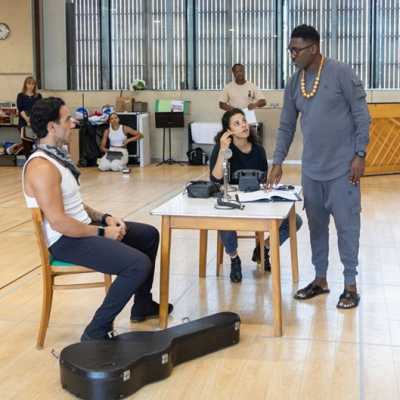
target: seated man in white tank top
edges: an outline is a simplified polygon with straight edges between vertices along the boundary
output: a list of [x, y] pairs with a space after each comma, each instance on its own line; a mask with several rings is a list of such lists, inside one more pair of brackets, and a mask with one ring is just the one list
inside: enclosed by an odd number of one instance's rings
[[[159, 241], [159, 234], [156, 228], [149, 225], [131, 222], [125, 222], [121, 219], [95, 210], [83, 203], [79, 188], [79, 171], [62, 147], [69, 142], [70, 129], [74, 126], [69, 110], [61, 99], [52, 97], [37, 101], [32, 109], [31, 118], [31, 125], [39, 140], [37, 149], [26, 162], [23, 172], [23, 188], [27, 206], [31, 208], [39, 207], [44, 215], [44, 231], [50, 253], [59, 260], [89, 267], [99, 272], [116, 275], [114, 280], [102, 304], [98, 309], [82, 335], [81, 340], [107, 339], [114, 320], [129, 300], [135, 295], [134, 303], [131, 312], [131, 322], [139, 322], [151, 317], [157, 317], [159, 313], [159, 305], [153, 301], [151, 292], [154, 274], [154, 267]], [[173, 308], [170, 304], [169, 311]]]
[[[103, 171], [107, 171], [111, 170], [116, 171], [121, 171], [128, 166], [128, 152], [126, 146], [131, 142], [139, 140], [142, 134], [127, 126], [121, 125], [118, 115], [115, 112], [110, 114], [108, 121], [109, 123], [109, 128], [105, 130], [103, 136], [100, 148], [103, 153], [105, 153], [99, 163], [99, 169]], [[117, 159], [111, 159], [108, 155], [108, 151], [117, 152], [121, 152], [121, 158]], [[109, 148], [107, 148], [107, 142], [109, 142]]]

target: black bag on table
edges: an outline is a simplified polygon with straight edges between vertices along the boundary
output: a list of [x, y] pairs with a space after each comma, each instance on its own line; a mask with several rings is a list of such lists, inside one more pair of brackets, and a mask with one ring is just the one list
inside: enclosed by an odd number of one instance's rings
[[186, 187], [187, 193], [189, 197], [196, 198], [203, 198], [216, 197], [220, 190], [220, 186], [212, 181], [206, 181], [201, 180], [197, 181], [191, 181]]

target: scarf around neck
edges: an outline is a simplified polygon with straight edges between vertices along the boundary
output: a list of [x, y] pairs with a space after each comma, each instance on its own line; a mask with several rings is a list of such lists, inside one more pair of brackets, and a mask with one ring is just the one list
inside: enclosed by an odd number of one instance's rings
[[69, 169], [79, 185], [80, 185], [79, 179], [80, 171], [71, 159], [67, 151], [63, 149], [58, 147], [45, 144], [38, 144], [35, 151], [41, 150], [50, 157], [57, 161], [66, 168]]

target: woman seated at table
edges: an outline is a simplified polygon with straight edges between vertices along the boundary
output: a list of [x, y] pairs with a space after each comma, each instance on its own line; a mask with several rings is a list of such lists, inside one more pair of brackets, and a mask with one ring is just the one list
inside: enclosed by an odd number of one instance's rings
[[[229, 148], [232, 152], [232, 156], [229, 160], [230, 166], [230, 172], [229, 183], [233, 184], [237, 184], [238, 180], [233, 178], [236, 170], [247, 169], [258, 170], [264, 172], [267, 178], [268, 164], [265, 149], [258, 143], [254, 134], [250, 130], [244, 114], [241, 109], [234, 109], [224, 113], [222, 120], [222, 129], [215, 138], [216, 145], [214, 147], [210, 160], [210, 179], [215, 182], [223, 183], [223, 168], [224, 154], [225, 150]], [[226, 252], [231, 257], [231, 265], [230, 280], [235, 283], [241, 282], [242, 278], [241, 263], [237, 250], [238, 246], [237, 236], [237, 232], [233, 231], [218, 231]], [[289, 221], [285, 218], [280, 227], [280, 244], [282, 244], [289, 238]], [[264, 271], [271, 271], [268, 242], [266, 241], [264, 263]], [[259, 262], [260, 258], [259, 246], [256, 246], [253, 252], [252, 261]], [[302, 219], [296, 214], [296, 225], [298, 231], [302, 224]]]
[[[129, 127], [121, 124], [118, 116], [115, 112], [110, 114], [108, 122], [109, 122], [109, 128], [104, 131], [100, 149], [104, 154], [99, 163], [99, 169], [103, 171], [121, 171], [127, 167], [128, 161], [128, 157], [127, 144], [128, 144], [134, 141], [138, 141], [141, 137], [140, 133]], [[107, 148], [107, 144], [109, 141], [109, 148]]]

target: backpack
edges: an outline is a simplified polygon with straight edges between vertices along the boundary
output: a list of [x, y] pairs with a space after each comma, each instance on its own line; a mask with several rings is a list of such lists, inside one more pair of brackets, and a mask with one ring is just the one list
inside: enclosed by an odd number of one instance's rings
[[197, 148], [190, 150], [186, 153], [188, 158], [189, 164], [192, 165], [206, 165], [208, 161], [208, 156], [206, 152], [198, 146]]

